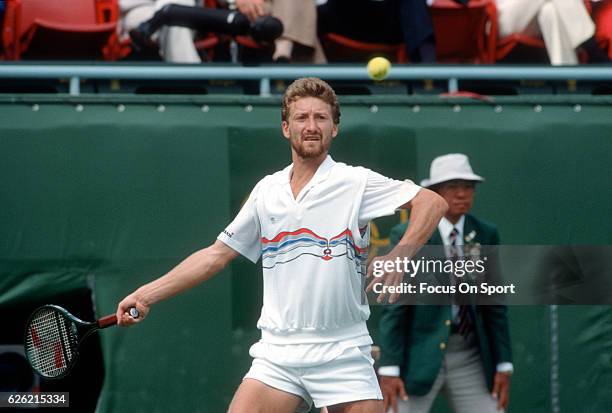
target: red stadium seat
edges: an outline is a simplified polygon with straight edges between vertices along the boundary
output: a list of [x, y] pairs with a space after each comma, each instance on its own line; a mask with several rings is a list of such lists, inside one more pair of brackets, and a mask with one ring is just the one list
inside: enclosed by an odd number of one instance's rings
[[600, 47], [607, 52], [608, 56], [612, 59], [612, 2], [601, 2], [594, 5], [593, 15], [596, 26], [596, 39]]
[[497, 32], [497, 18], [495, 5], [493, 0], [471, 0], [466, 7], [451, 0], [435, 0], [431, 7], [436, 43], [437, 61], [447, 63], [494, 63]]
[[392, 62], [403, 63], [407, 62], [407, 58], [404, 43], [392, 44], [374, 43], [358, 41], [335, 33], [326, 33], [321, 40], [326, 52], [331, 60], [342, 60], [345, 58], [352, 60], [358, 59], [362, 60], [366, 60], [376, 55], [386, 55]]
[[61, 59], [108, 58], [109, 44], [116, 30], [118, 15], [118, 0], [63, 0], [59, 1], [41, 0], [7, 0], [2, 40], [6, 59], [17, 60], [23, 58], [48, 59]]

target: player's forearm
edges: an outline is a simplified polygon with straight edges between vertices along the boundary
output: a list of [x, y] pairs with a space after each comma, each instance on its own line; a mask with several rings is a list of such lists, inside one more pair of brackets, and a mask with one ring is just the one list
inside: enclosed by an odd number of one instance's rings
[[419, 192], [411, 202], [410, 223], [406, 231], [396, 247], [404, 249], [418, 249], [427, 242], [436, 228], [440, 220], [444, 215], [448, 208], [446, 201], [440, 196], [434, 192], [423, 188]]
[[151, 305], [157, 302], [167, 299], [198, 284], [211, 278], [226, 266], [227, 262], [212, 246], [195, 252], [166, 274], [163, 276], [139, 288], [135, 293], [142, 302]]

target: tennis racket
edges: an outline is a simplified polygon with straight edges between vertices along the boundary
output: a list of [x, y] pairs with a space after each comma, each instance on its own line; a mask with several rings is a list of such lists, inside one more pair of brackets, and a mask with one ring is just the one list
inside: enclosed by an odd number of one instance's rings
[[[44, 305], [33, 312], [26, 325], [25, 336], [24, 340], [26, 357], [34, 371], [44, 378], [58, 379], [67, 375], [76, 362], [79, 354], [78, 350], [85, 339], [95, 331], [116, 325], [118, 320], [115, 314], [105, 316], [94, 322], [86, 322], [79, 319], [63, 308], [55, 305]], [[129, 313], [132, 318], [139, 318], [139, 313], [136, 308], [130, 307]]]

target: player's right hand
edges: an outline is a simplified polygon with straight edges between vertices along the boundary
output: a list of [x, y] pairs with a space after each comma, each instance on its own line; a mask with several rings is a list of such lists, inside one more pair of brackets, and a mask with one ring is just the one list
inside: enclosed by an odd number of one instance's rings
[[404, 401], [408, 400], [403, 381], [400, 377], [386, 376], [380, 376], [379, 379], [383, 397], [384, 411], [386, 413], [390, 407], [393, 413], [398, 413], [397, 399], [398, 395]]
[[[149, 305], [140, 298], [138, 292], [136, 291], [123, 299], [119, 304], [116, 311], [117, 323], [120, 326], [129, 326], [141, 322], [147, 315], [150, 309]], [[136, 308], [139, 314], [137, 318], [132, 317], [129, 312], [132, 307]]]
[[[366, 280], [372, 278], [366, 289], [366, 293], [373, 291], [377, 283], [381, 286], [381, 291], [377, 297], [377, 303], [383, 303], [388, 294], [388, 302], [391, 304], [395, 303], [400, 297], [401, 293], [397, 292], [390, 293], [385, 291], [386, 288], [399, 286], [402, 282], [405, 274], [394, 264], [392, 271], [386, 271], [386, 263], [395, 263], [398, 258], [401, 262], [405, 258], [411, 258], [416, 252], [414, 247], [409, 247], [397, 245], [386, 255], [375, 257], [370, 263], [368, 268]], [[374, 270], [378, 263], [383, 264], [379, 267], [384, 270], [384, 274], [376, 276]]]

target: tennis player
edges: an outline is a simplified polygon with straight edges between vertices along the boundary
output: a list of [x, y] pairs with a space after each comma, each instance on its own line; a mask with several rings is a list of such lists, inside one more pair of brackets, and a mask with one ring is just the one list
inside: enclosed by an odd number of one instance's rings
[[[431, 235], [447, 208], [446, 202], [438, 195], [411, 182], [390, 179], [363, 167], [353, 167], [334, 161], [327, 152], [338, 133], [340, 112], [336, 94], [328, 84], [318, 78], [301, 78], [288, 87], [282, 101], [282, 133], [291, 145], [292, 164], [258, 182], [236, 218], [221, 233], [214, 244], [193, 254], [165, 275], [141, 287], [120, 302], [116, 311], [120, 326], [143, 321], [152, 305], [211, 278], [240, 254], [254, 262], [262, 259], [264, 284], [263, 306], [258, 324], [263, 338], [249, 349], [254, 361], [234, 396], [229, 409], [231, 413], [287, 413], [309, 411], [313, 402], [316, 407], [326, 406], [329, 412], [383, 413], [382, 397], [370, 354], [372, 341], [365, 325], [370, 313], [364, 292], [370, 219], [393, 214], [399, 208], [411, 208], [410, 224], [399, 244], [387, 256], [376, 258], [390, 260], [413, 256]], [[402, 280], [403, 272], [391, 272], [374, 281], [396, 286]], [[134, 305], [143, 317], [134, 320], [126, 312]]]

